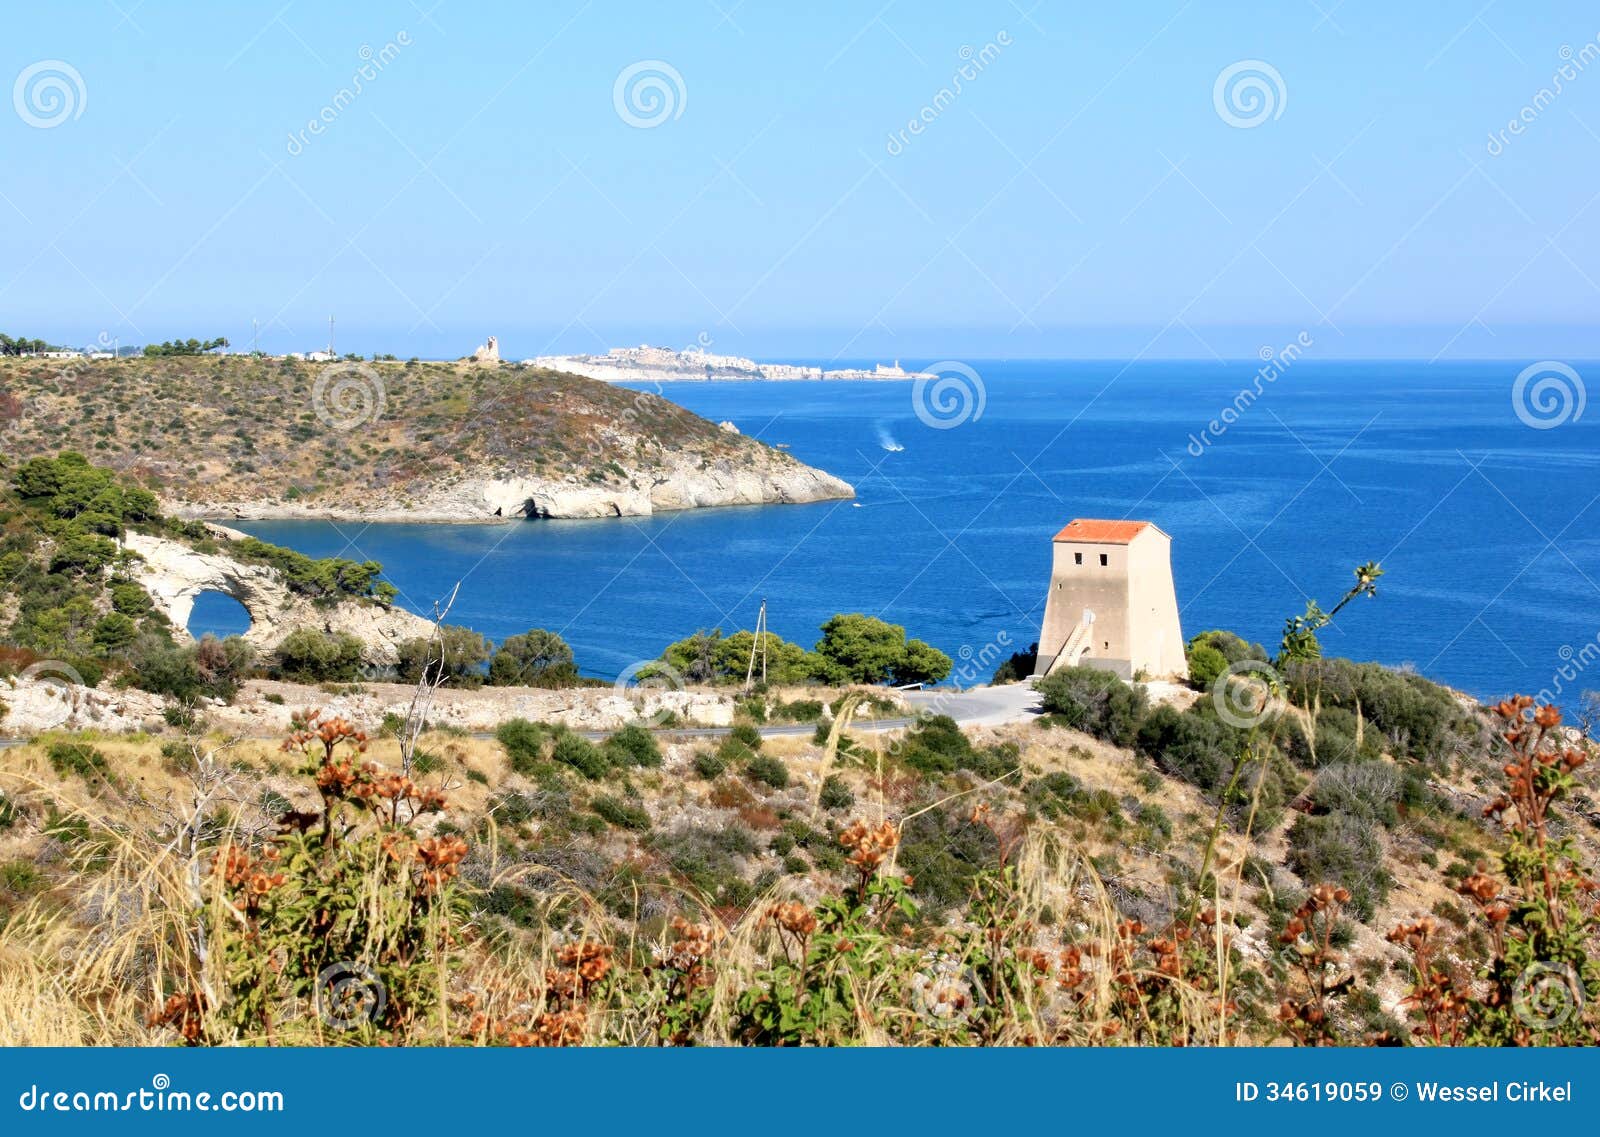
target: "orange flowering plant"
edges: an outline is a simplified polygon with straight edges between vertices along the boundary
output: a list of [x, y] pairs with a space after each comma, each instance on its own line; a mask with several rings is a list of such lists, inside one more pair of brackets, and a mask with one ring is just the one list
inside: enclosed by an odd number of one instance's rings
[[419, 832], [416, 819], [445, 810], [445, 796], [364, 759], [368, 736], [346, 720], [312, 711], [297, 714], [283, 749], [308, 759], [300, 771], [311, 779], [321, 800], [321, 810], [285, 810], [274, 836], [250, 842], [234, 836], [216, 849], [212, 865], [215, 886], [196, 935], [203, 963], [198, 989], [173, 993], [150, 1015], [151, 1024], [173, 1026], [186, 1043], [407, 1042], [425, 1027], [441, 1025], [448, 1009], [441, 999], [458, 941], [461, 912], [454, 884], [469, 846], [452, 832]]

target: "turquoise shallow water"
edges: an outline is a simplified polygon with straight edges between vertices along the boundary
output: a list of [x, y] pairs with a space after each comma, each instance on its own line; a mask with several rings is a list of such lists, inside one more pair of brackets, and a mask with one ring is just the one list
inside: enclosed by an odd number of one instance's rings
[[[864, 610], [901, 624], [954, 656], [988, 659], [1004, 641], [1024, 646], [1038, 635], [1053, 533], [1073, 516], [1150, 518], [1172, 535], [1177, 589], [1185, 634], [1220, 625], [1269, 643], [1310, 595], [1330, 605], [1347, 586], [1355, 563], [1378, 558], [1387, 570], [1378, 599], [1351, 607], [1323, 637], [1327, 653], [1405, 664], [1485, 697], [1515, 689], [1600, 688], [1600, 674], [1565, 680], [1600, 632], [1600, 414], [1540, 431], [1516, 415], [1511, 389], [1522, 364], [1317, 363], [1305, 358], [1287, 370], [1224, 433], [1197, 439], [1253, 378], [1258, 364], [971, 362], [983, 385], [983, 414], [951, 429], [933, 429], [915, 414], [912, 383], [702, 383], [665, 385], [664, 395], [713, 420], [726, 420], [854, 483], [857, 502], [697, 511], [642, 519], [524, 522], [479, 526], [256, 522], [244, 529], [312, 554], [379, 559], [409, 607], [424, 612], [460, 578], [465, 581], [452, 618], [497, 639], [537, 625], [562, 631], [586, 672], [608, 677], [698, 628], [751, 626], [765, 596], [774, 632], [809, 645], [828, 614]], [[238, 629], [203, 608], [196, 625]]]

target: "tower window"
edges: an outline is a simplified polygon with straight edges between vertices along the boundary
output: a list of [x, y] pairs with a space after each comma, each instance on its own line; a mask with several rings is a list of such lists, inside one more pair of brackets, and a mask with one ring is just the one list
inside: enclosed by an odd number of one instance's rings
[[1102, 567], [1108, 566], [1108, 555], [1103, 553], [1099, 555], [1099, 562]]
[[1082, 565], [1083, 561], [1083, 555], [1080, 551], [1074, 554], [1074, 556], [1076, 565]]

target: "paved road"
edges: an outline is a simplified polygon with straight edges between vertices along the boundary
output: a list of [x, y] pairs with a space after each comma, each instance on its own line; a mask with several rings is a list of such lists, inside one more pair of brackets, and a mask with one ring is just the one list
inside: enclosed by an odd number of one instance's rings
[[[1026, 683], [990, 688], [978, 688], [962, 692], [939, 689], [904, 692], [905, 700], [920, 714], [945, 714], [964, 725], [999, 725], [1030, 720], [1039, 713], [1039, 695]], [[906, 729], [918, 720], [910, 716], [874, 720], [853, 720], [850, 730], [869, 733]], [[656, 730], [658, 734], [676, 738], [718, 738], [729, 734], [728, 727], [686, 727]], [[760, 726], [759, 731], [763, 737], [811, 736], [815, 731], [815, 723]], [[0, 749], [21, 745], [28, 740], [17, 738], [0, 738]], [[595, 740], [607, 738], [611, 731], [582, 731], [584, 737]], [[472, 732], [472, 738], [493, 739], [493, 732]], [[258, 737], [276, 738], [281, 736], [273, 734]]]
[[947, 714], [961, 724], [991, 726], [1030, 721], [1041, 713], [1039, 693], [1027, 682], [993, 687], [984, 687], [958, 692], [936, 689], [905, 693], [907, 701], [920, 711], [937, 714]]

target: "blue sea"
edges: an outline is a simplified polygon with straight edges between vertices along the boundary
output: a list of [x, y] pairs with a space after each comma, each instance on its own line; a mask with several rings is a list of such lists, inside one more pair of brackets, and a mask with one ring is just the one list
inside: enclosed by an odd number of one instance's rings
[[[1513, 401], [1521, 363], [1317, 362], [1302, 358], [1258, 385], [1258, 363], [967, 361], [974, 375], [940, 398], [955, 426], [918, 411], [913, 383], [671, 383], [660, 393], [711, 420], [724, 420], [856, 485], [856, 502], [703, 510], [636, 519], [447, 525], [251, 522], [248, 531], [307, 553], [380, 560], [408, 608], [425, 613], [462, 580], [452, 618], [496, 639], [537, 626], [561, 632], [587, 673], [608, 678], [697, 629], [751, 627], [764, 597], [774, 632], [809, 646], [828, 615], [859, 610], [902, 625], [987, 677], [994, 658], [1036, 640], [1049, 572], [1052, 535], [1073, 516], [1151, 519], [1170, 534], [1184, 634], [1221, 626], [1274, 647], [1284, 620], [1314, 598], [1329, 608], [1351, 583], [1355, 564], [1378, 559], [1385, 570], [1377, 598], [1353, 603], [1322, 636], [1325, 653], [1404, 665], [1485, 698], [1517, 690], [1565, 695], [1600, 683], [1581, 671], [1600, 633], [1600, 411], [1580, 414], [1581, 383], [1552, 392], [1532, 383]], [[239, 630], [217, 605], [203, 606], [193, 627]], [[1575, 374], [1600, 375], [1600, 366], [1571, 362]], [[1224, 418], [1244, 389], [1248, 406]]]

